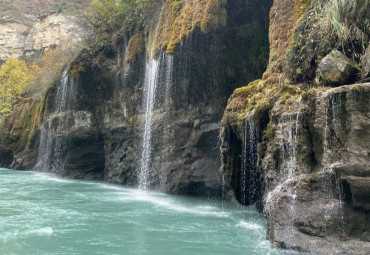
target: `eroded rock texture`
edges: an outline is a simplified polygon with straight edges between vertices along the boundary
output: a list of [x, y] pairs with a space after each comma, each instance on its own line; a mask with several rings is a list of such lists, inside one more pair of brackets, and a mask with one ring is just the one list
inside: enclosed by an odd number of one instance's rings
[[[221, 170], [224, 174], [226, 187], [226, 197], [247, 205], [254, 204], [266, 215], [268, 222], [268, 238], [279, 247], [309, 252], [313, 254], [367, 254], [369, 249], [369, 179], [369, 95], [370, 83], [362, 83], [334, 88], [324, 86], [324, 84], [334, 86], [350, 83], [360, 79], [360, 71], [358, 66], [366, 67], [366, 42], [357, 54], [362, 56], [362, 63], [348, 52], [350, 46], [340, 45], [336, 42], [344, 39], [334, 33], [326, 33], [321, 24], [329, 24], [326, 12], [331, 1], [313, 1], [274, 1], [270, 14], [270, 56], [269, 65], [262, 80], [254, 81], [247, 86], [235, 90], [228, 102], [223, 119], [222, 132], [222, 165]], [[339, 55], [331, 60], [330, 64], [343, 59], [342, 63], [351, 68], [337, 68], [328, 79], [335, 82], [326, 82], [322, 75], [333, 50]], [[370, 7], [367, 3], [360, 2], [365, 10]]]
[[42, 17], [23, 20], [8, 16], [0, 17], [0, 60], [4, 61], [9, 58], [32, 57], [40, 51], [58, 46], [63, 46], [77, 44], [81, 43], [89, 37], [91, 33], [82, 19], [72, 16], [65, 15], [60, 13], [53, 13]]
[[249, 122], [261, 123], [259, 127], [261, 138], [258, 143], [258, 161], [256, 165], [261, 176], [259, 180], [250, 179], [245, 188], [239, 188], [232, 179], [243, 170], [241, 163], [235, 160], [235, 150], [239, 150], [239, 156], [242, 160], [251, 156], [240, 149], [244, 136], [251, 136], [248, 130], [244, 133], [234, 125], [229, 126], [226, 121], [223, 146], [224, 160], [224, 171], [229, 178], [226, 182], [237, 198], [243, 196], [242, 192], [256, 186], [255, 182], [261, 183], [263, 209], [268, 221], [268, 238], [278, 246], [286, 248], [312, 252], [316, 254], [365, 254], [369, 246], [369, 220], [370, 214], [368, 209], [369, 199], [369, 154], [370, 148], [369, 123], [370, 83], [360, 85], [344, 86], [324, 91], [309, 92], [296, 96], [289, 107], [280, 99], [275, 102], [268, 114], [268, 124], [263, 126], [265, 116], [251, 113], [249, 119], [240, 123], [239, 127], [247, 127]]
[[[113, 42], [101, 42], [82, 52], [46, 96], [41, 112], [42, 119], [36, 129], [43, 141], [50, 141], [40, 147], [50, 146], [50, 160], [39, 158], [33, 162], [36, 168], [54, 171], [70, 177], [104, 179], [108, 181], [134, 186], [138, 186], [143, 150], [144, 127], [147, 120], [146, 108], [147, 80], [156, 80], [150, 129], [151, 133], [148, 188], [176, 194], [211, 195], [220, 195], [222, 181], [219, 174], [220, 160], [220, 141], [219, 134], [221, 118], [229, 96], [236, 87], [261, 75], [266, 66], [268, 46], [268, 13], [272, 1], [185, 1], [179, 7], [178, 15], [169, 20], [164, 19], [173, 12], [173, 1], [169, 1], [162, 7], [159, 3], [152, 14], [150, 26], [140, 30], [125, 27], [113, 38]], [[172, 23], [192, 24], [191, 30], [187, 25], [176, 30]], [[70, 76], [75, 70], [79, 70], [78, 78]], [[17, 168], [30, 165], [23, 160], [24, 164], [17, 164]], [[22, 149], [13, 156], [22, 158]], [[44, 161], [51, 167], [42, 167]], [[190, 8], [194, 15], [188, 16]], [[173, 38], [178, 32], [180, 37]], [[34, 150], [42, 150], [35, 146]], [[85, 121], [79, 121], [84, 116]]]

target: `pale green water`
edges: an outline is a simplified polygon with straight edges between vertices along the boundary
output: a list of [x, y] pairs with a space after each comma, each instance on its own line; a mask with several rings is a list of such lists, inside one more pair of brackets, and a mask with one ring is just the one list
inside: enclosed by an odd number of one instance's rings
[[38, 254], [149, 254], [153, 255], [172, 254], [221, 254], [225, 255], [250, 254], [283, 254], [273, 248], [265, 238], [265, 219], [252, 208], [241, 207], [233, 204], [183, 197], [171, 196], [159, 193], [145, 192], [114, 185], [83, 181], [68, 180], [49, 174], [30, 172], [23, 172], [0, 169], [0, 254]]

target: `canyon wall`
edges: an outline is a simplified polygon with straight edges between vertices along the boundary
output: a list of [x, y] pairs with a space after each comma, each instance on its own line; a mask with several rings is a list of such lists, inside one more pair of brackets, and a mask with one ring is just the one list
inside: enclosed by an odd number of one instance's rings
[[[175, 194], [186, 194], [220, 196], [222, 187], [222, 179], [219, 174], [220, 160], [220, 123], [227, 99], [234, 89], [244, 82], [253, 80], [261, 76], [266, 67], [268, 46], [268, 17], [271, 1], [214, 1], [195, 0], [191, 1], [168, 1], [162, 6], [160, 2], [153, 7], [150, 23], [143, 28], [125, 27], [110, 40], [100, 42], [83, 51], [48, 92], [38, 113], [37, 123], [27, 136], [26, 148], [4, 148], [2, 162], [11, 162], [11, 168], [29, 168], [33, 165], [35, 169], [56, 172], [69, 177], [99, 179], [135, 186], [145, 181], [145, 188], [159, 190]], [[3, 128], [13, 134], [10, 138], [4, 134], [3, 141], [20, 139], [19, 135], [11, 131], [17, 129], [9, 121]], [[31, 136], [39, 137], [35, 144], [28, 142]], [[39, 156], [31, 158], [30, 154]], [[25, 131], [23, 126], [18, 129]]]
[[[361, 58], [347, 58], [345, 54], [350, 55], [347, 48], [337, 44], [341, 38], [325, 30], [325, 26], [331, 27], [325, 15], [330, 1], [275, 1], [270, 13], [270, 56], [269, 65], [261, 80], [257, 80], [244, 87], [235, 90], [227, 105], [222, 123], [222, 171], [225, 177], [226, 196], [246, 205], [256, 204], [257, 208], [264, 213], [268, 221], [267, 237], [276, 245], [283, 248], [320, 254], [365, 254], [369, 248], [369, 173], [369, 107], [370, 99], [369, 94], [370, 84], [366, 82], [368, 74], [363, 75], [368, 56], [365, 50], [359, 50]], [[369, 44], [365, 40], [364, 49]], [[365, 3], [365, 9], [370, 7]], [[357, 81], [357, 84], [347, 85]]]
[[[33, 169], [53, 172], [72, 178], [96, 179], [175, 194], [215, 196], [237, 201], [244, 205], [254, 205], [265, 214], [268, 224], [267, 237], [278, 247], [321, 254], [365, 254], [369, 247], [369, 107], [370, 99], [368, 39], [354, 38], [349, 42], [329, 30], [331, 22], [326, 14], [331, 1], [281, 0], [272, 1], [212, 0], [170, 0], [156, 3], [151, 10], [150, 21], [143, 26], [134, 23], [126, 24], [109, 39], [102, 40], [81, 52], [47, 93], [43, 101], [25, 100], [1, 126], [0, 139], [0, 165], [17, 169]], [[360, 19], [369, 8], [367, 4], [354, 11]]]

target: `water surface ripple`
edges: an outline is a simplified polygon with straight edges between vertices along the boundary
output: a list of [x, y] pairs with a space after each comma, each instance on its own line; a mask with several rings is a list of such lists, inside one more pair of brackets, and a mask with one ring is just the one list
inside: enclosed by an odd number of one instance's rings
[[25, 254], [29, 255], [60, 254], [148, 254], [152, 255], [173, 254], [237, 255], [268, 254], [275, 255], [284, 253], [273, 248], [265, 238], [265, 219], [252, 207], [242, 207], [231, 203], [198, 199], [130, 189], [122, 186], [85, 181], [63, 179], [52, 174], [15, 171], [0, 168], [0, 254]]

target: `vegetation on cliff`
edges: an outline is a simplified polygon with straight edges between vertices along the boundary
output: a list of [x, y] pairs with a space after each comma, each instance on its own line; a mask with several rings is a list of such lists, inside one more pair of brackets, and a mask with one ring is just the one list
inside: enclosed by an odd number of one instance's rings
[[[251, 116], [257, 123], [262, 116], [267, 115], [275, 103], [284, 104], [287, 110], [296, 97], [315, 90], [319, 91], [329, 89], [316, 86], [326, 85], [320, 79], [316, 79], [318, 67], [324, 57], [334, 50], [339, 50], [350, 59], [341, 63], [339, 58], [334, 59], [335, 65], [344, 66], [349, 60], [358, 78], [360, 73], [359, 62], [368, 46], [370, 35], [370, 21], [368, 17], [370, 10], [370, 1], [366, 0], [349, 1], [345, 0], [330, 0], [326, 1], [310, 0], [292, 0], [288, 1], [275, 1], [270, 13], [270, 56], [269, 65], [262, 80], [257, 80], [244, 87], [235, 90], [228, 103], [223, 120], [224, 124], [236, 127], [243, 125]], [[353, 75], [342, 75], [341, 71], [331, 67], [334, 76], [344, 77], [340, 84], [353, 82]], [[323, 62], [321, 69], [325, 69]]]
[[206, 33], [225, 26], [227, 21], [226, 0], [193, 0], [189, 1], [179, 0], [167, 0], [163, 8], [163, 13], [159, 25], [159, 30], [155, 39], [155, 49], [160, 49], [170, 54], [175, 52], [184, 38], [188, 37], [196, 28], [201, 29], [201, 31]]
[[149, 17], [147, 14], [154, 5], [153, 1], [145, 0], [123, 0], [119, 1], [113, 0], [92, 0], [87, 9], [80, 13], [93, 27], [95, 31], [95, 34], [100, 40], [109, 38], [114, 32], [118, 32], [124, 24], [132, 29], [140, 28], [144, 25], [145, 19]]
[[26, 61], [15, 59], [8, 59], [0, 68], [0, 119], [5, 116], [8, 116], [12, 111], [16, 102], [18, 102], [28, 86], [31, 84], [35, 77], [37, 71], [35, 66], [31, 64], [27, 65]]
[[225, 26], [227, 21], [226, 4], [227, 0], [193, 0], [189, 1], [179, 0], [169, 0], [165, 1], [162, 9], [162, 14], [158, 26], [158, 30], [154, 31], [155, 29], [152, 20], [159, 3], [146, 0], [124, 0], [119, 2], [112, 0], [94, 0], [90, 3], [90, 7], [82, 14], [94, 28], [97, 36], [101, 41], [110, 38], [114, 33], [119, 39], [120, 35], [128, 33], [133, 39], [129, 48], [134, 50], [129, 52], [126, 60], [130, 62], [141, 47], [142, 40], [138, 31], [145, 31], [146, 35], [151, 34], [147, 43], [152, 46], [154, 55], [160, 50], [164, 51], [170, 54], [175, 52], [186, 37], [188, 37], [195, 29], [199, 29], [203, 32], [207, 33], [218, 29]]

